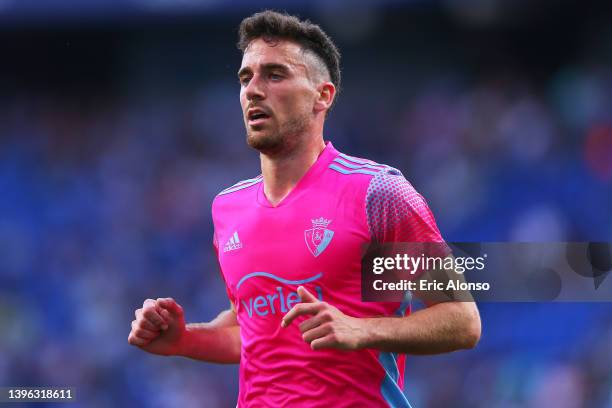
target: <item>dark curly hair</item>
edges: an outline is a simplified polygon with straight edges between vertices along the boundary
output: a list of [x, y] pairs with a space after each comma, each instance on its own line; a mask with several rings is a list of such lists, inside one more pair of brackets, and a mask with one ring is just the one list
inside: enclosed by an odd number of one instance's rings
[[237, 44], [238, 48], [244, 53], [247, 48], [252, 41], [259, 38], [274, 38], [294, 41], [304, 49], [312, 52], [323, 62], [329, 73], [331, 81], [336, 88], [336, 97], [339, 93], [341, 83], [340, 60], [340, 52], [329, 36], [317, 25], [307, 20], [303, 21], [296, 17], [289, 14], [266, 10], [243, 19], [239, 27], [239, 40]]

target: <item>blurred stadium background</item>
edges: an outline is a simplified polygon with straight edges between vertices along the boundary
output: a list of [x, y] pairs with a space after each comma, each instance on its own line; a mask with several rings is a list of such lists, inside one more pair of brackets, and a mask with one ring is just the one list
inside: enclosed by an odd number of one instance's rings
[[[79, 406], [234, 407], [237, 389], [237, 368], [148, 355], [126, 344], [134, 309], [147, 297], [172, 296], [185, 306], [188, 321], [208, 321], [228, 304], [211, 246], [210, 202], [221, 188], [258, 173], [258, 156], [245, 145], [235, 76], [241, 57], [234, 45], [240, 19], [265, 7], [287, 8], [283, 1], [266, 2], [197, 0], [0, 0], [0, 343], [0, 385], [68, 385], [77, 387]], [[610, 2], [480, 0], [476, 1], [294, 1], [287, 10], [320, 23], [335, 39], [343, 52], [344, 87], [324, 133], [341, 151], [397, 166], [429, 201], [445, 239], [453, 241], [611, 241], [612, 231], [612, 6]], [[481, 304], [484, 334], [476, 350], [435, 357], [408, 358], [406, 394], [415, 407], [612, 407], [612, 306], [608, 304], [528, 304]]]

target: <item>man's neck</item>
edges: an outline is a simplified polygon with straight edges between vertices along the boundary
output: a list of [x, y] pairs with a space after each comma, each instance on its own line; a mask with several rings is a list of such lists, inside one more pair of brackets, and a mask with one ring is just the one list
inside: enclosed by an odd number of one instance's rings
[[308, 142], [302, 144], [286, 154], [271, 156], [260, 154], [261, 165], [264, 182], [264, 193], [270, 203], [275, 206], [281, 202], [293, 189], [299, 181], [316, 161], [321, 152], [322, 152], [326, 146], [321, 135]]

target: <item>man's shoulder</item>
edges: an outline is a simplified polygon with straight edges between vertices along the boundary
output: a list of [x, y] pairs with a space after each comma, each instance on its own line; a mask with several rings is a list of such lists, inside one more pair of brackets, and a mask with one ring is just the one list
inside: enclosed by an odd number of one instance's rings
[[247, 179], [241, 180], [226, 188], [222, 190], [216, 195], [215, 200], [216, 201], [220, 198], [234, 198], [240, 192], [244, 192], [256, 187], [263, 180], [263, 176], [261, 174], [255, 177]]
[[391, 177], [399, 177], [403, 179], [403, 175], [401, 171], [394, 167], [367, 159], [349, 155], [343, 153], [339, 153], [330, 163], [329, 168], [337, 173], [346, 176], [347, 181], [356, 181], [361, 180], [369, 184], [376, 179]]
[[334, 159], [328, 167], [343, 175], [361, 175], [361, 177], [347, 177], [347, 181], [352, 182], [361, 182], [365, 184], [366, 190], [366, 198], [367, 202], [392, 201], [420, 196], [409, 181], [405, 178], [401, 171], [394, 167], [367, 159], [348, 155], [340, 152]]

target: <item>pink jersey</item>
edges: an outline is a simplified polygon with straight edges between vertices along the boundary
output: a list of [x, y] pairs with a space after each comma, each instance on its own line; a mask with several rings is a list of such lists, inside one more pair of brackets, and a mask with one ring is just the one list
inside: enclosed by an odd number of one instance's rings
[[349, 316], [364, 317], [403, 315], [410, 312], [409, 305], [397, 303], [366, 303], [361, 301], [361, 245], [370, 242], [438, 242], [442, 240], [434, 219], [424, 200], [395, 168], [341, 154], [329, 142], [317, 160], [285, 199], [274, 208], [265, 197], [262, 176], [240, 182], [224, 190], [215, 198], [212, 209], [215, 228], [215, 246], [228, 294], [236, 309], [242, 340], [238, 407], [409, 407], [403, 388], [404, 356], [372, 349], [353, 351], [324, 350], [314, 351], [302, 338], [298, 326], [307, 316], [298, 317], [287, 329], [280, 326], [281, 319], [299, 300], [296, 289], [300, 285]]

